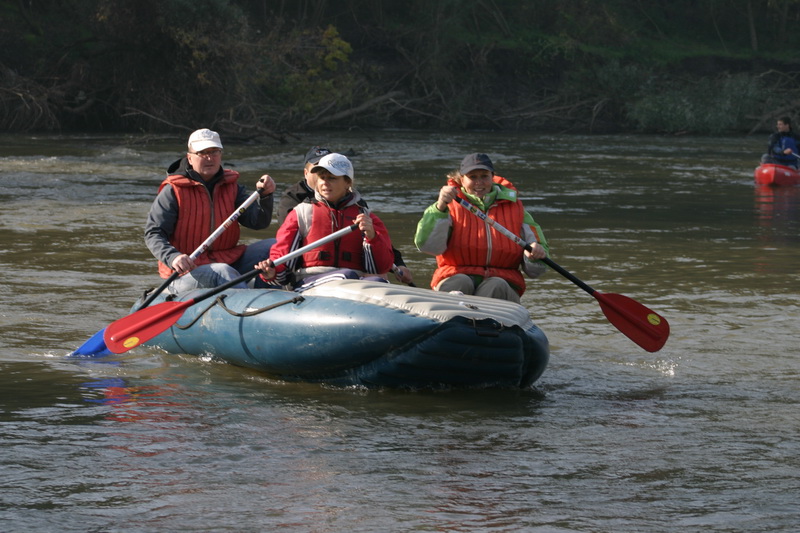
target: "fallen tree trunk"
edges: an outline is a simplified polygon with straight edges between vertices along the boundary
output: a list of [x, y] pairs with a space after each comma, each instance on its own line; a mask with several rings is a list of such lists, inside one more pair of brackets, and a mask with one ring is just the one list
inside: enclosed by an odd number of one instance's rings
[[403, 95], [403, 91], [392, 91], [381, 96], [373, 98], [356, 107], [345, 110], [302, 124], [302, 127], [315, 126], [319, 126], [357, 115], [384, 102], [388, 101]]

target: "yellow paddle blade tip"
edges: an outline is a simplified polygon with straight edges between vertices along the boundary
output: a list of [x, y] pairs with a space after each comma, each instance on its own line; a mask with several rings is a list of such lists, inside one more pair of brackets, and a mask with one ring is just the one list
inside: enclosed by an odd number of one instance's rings
[[128, 338], [123, 342], [123, 346], [128, 349], [138, 346], [140, 343], [139, 337], [133, 336]]

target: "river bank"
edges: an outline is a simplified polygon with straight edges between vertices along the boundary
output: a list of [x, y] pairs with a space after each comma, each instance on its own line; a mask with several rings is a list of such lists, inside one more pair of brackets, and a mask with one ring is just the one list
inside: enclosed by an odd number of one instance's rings
[[747, 10], [731, 10], [719, 3], [672, 2], [631, 6], [626, 2], [566, 3], [554, 9], [551, 0], [526, 0], [487, 3], [480, 0], [462, 0], [415, 5], [379, 0], [342, 6], [323, 1], [272, 4], [239, 1], [181, 4], [151, 0], [122, 2], [113, 9], [101, 0], [86, 0], [78, 10], [51, 3], [9, 4], [0, 34], [0, 129], [15, 132], [189, 132], [202, 125], [244, 140], [290, 144], [298, 132], [391, 127], [431, 131], [512, 131], [554, 134], [657, 133], [717, 136], [770, 131], [776, 117], [798, 113], [798, 61], [792, 53], [800, 44], [797, 34], [789, 30], [799, 17], [788, 2], [749, 0]]

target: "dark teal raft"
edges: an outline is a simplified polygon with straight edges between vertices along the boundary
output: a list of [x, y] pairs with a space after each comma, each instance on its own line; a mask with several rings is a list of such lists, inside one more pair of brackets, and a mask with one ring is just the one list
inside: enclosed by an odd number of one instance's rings
[[[528, 387], [541, 376], [549, 360], [549, 345], [546, 336], [532, 321], [527, 310], [519, 305], [499, 300], [443, 293], [391, 284], [346, 280], [327, 283], [301, 294], [273, 289], [228, 289], [215, 299], [189, 307], [175, 325], [144, 345], [159, 347], [169, 352], [213, 357], [236, 365], [255, 369], [282, 380], [324, 383], [339, 386], [410, 388], [473, 387]], [[188, 293], [181, 300], [197, 295]]]

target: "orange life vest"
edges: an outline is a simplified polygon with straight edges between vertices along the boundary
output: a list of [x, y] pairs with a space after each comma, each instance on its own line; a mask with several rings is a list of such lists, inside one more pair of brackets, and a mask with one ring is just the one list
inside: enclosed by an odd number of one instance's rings
[[[159, 191], [168, 183], [172, 186], [178, 205], [178, 216], [173, 234], [170, 238], [170, 243], [182, 253], [190, 254], [201, 245], [206, 238], [236, 209], [239, 173], [225, 168], [223, 177], [213, 188], [213, 199], [204, 184], [180, 175], [170, 175], [160, 184]], [[233, 223], [211, 245], [208, 250], [194, 260], [197, 265], [220, 262], [230, 264], [235, 262], [243, 255], [246, 245], [238, 245], [240, 234], [239, 223]], [[173, 271], [169, 266], [159, 262], [159, 273], [162, 278], [167, 279]]]
[[[431, 285], [433, 289], [443, 280], [459, 273], [486, 277], [499, 277], [507, 281], [518, 294], [522, 295], [526, 289], [524, 277], [520, 271], [520, 266], [523, 259], [523, 249], [509, 238], [499, 233], [488, 224], [455, 202], [450, 202], [449, 209], [452, 226], [447, 248], [442, 254], [437, 256], [437, 268], [432, 277]], [[487, 214], [505, 228], [518, 234], [523, 223], [525, 212], [521, 202], [498, 198], [489, 208]], [[494, 182], [516, 191], [516, 189], [509, 181], [499, 176], [494, 176]], [[448, 185], [460, 187], [455, 181], [449, 180]], [[459, 197], [469, 200], [461, 191]]]

